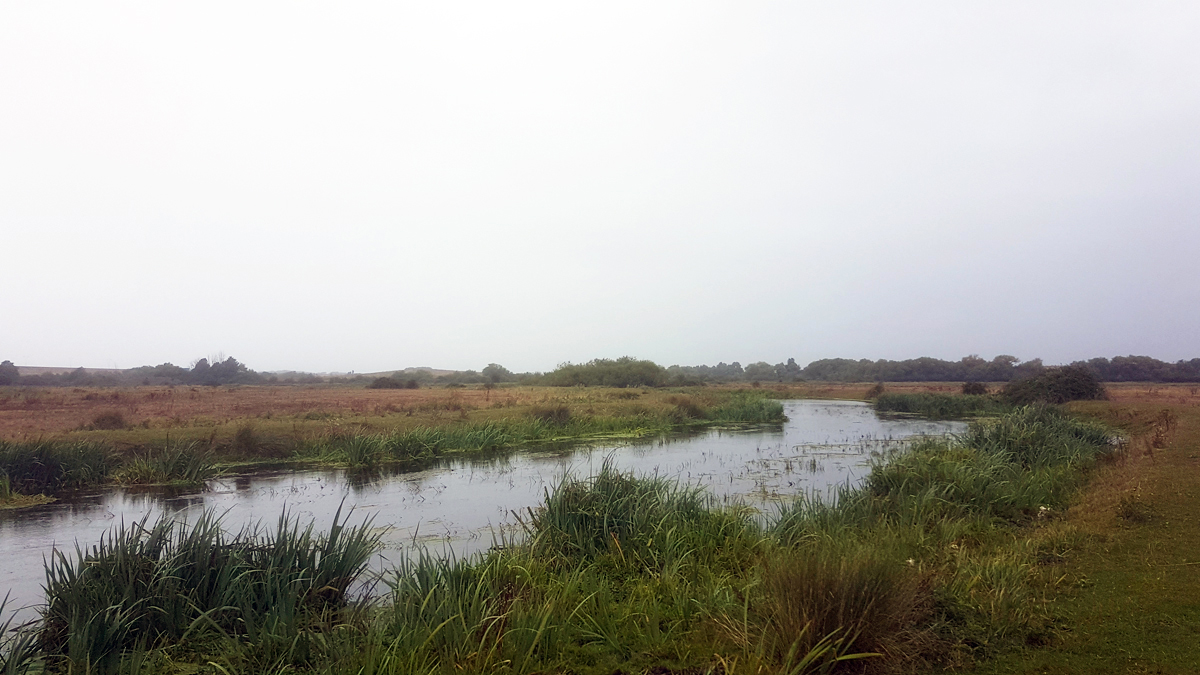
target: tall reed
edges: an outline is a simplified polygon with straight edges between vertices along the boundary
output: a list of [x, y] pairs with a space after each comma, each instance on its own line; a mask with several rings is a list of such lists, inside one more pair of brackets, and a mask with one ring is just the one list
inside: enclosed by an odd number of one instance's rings
[[38, 655], [36, 632], [27, 626], [12, 626], [16, 616], [8, 613], [9, 594], [0, 601], [0, 675], [21, 675], [29, 671]]
[[10, 489], [21, 494], [53, 493], [85, 486], [106, 480], [117, 463], [111, 449], [104, 445], [90, 442], [65, 442], [40, 440], [28, 442], [0, 441], [0, 472], [8, 476]]
[[1010, 405], [991, 396], [970, 394], [958, 395], [931, 393], [888, 393], [884, 392], [875, 397], [873, 404], [878, 412], [912, 414], [937, 419], [948, 419], [999, 414], [1011, 409]]
[[168, 516], [116, 526], [91, 548], [77, 546], [73, 556], [57, 549], [46, 563], [46, 606], [39, 647], [51, 661], [110, 671], [117, 667], [123, 652], [179, 640], [199, 631], [239, 637], [259, 645], [295, 642], [311, 627], [330, 620], [348, 603], [347, 589], [361, 576], [380, 541], [368, 522], [348, 528], [339, 509], [328, 532], [316, 534], [312, 522], [302, 529], [297, 520], [284, 513], [272, 532], [251, 524], [230, 537], [221, 527], [219, 516], [207, 511], [191, 525], [177, 523]]
[[176, 442], [158, 450], [147, 450], [135, 456], [114, 472], [114, 476], [118, 483], [129, 485], [169, 484], [186, 485], [201, 485], [219, 475], [220, 471], [211, 453], [197, 442]]

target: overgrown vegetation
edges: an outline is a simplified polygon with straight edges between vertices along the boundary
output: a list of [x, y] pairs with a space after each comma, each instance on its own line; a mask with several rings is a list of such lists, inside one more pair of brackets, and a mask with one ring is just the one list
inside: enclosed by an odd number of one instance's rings
[[[971, 354], [957, 361], [923, 357], [905, 360], [821, 359], [802, 366], [792, 358], [773, 364], [763, 361], [743, 365], [739, 362], [689, 366], [673, 365], [665, 368], [650, 361], [624, 357], [616, 359], [597, 359], [584, 364], [563, 364], [550, 373], [514, 373], [494, 362], [480, 370], [436, 371], [428, 367], [407, 368], [382, 377], [357, 374], [329, 375], [295, 372], [260, 374], [231, 357], [201, 358], [187, 368], [168, 363], [122, 370], [90, 370], [80, 367], [68, 372], [22, 375], [11, 361], [0, 362], [0, 386], [132, 386], [142, 384], [231, 385], [303, 385], [324, 384], [365, 386], [369, 388], [398, 388], [512, 383], [559, 386], [700, 386], [719, 383], [875, 382], [1005, 382], [1032, 377], [1047, 369], [1040, 358], [1023, 361], [1011, 355], [999, 355], [989, 360]], [[1120, 356], [1112, 358], [1096, 358], [1069, 364], [1090, 371], [1103, 382], [1200, 382], [1200, 358], [1169, 363], [1146, 356]], [[987, 392], [963, 391], [968, 394]]]
[[981, 395], [959, 395], [928, 393], [890, 393], [884, 392], [875, 397], [873, 403], [877, 411], [884, 413], [910, 414], [939, 419], [955, 419], [982, 415], [997, 414], [1009, 410], [1012, 406], [993, 397]]

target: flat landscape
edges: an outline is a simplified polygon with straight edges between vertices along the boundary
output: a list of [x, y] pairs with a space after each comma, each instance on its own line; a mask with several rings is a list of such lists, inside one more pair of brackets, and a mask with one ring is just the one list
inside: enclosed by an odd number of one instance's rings
[[[548, 439], [619, 442], [705, 425], [776, 420], [768, 402], [789, 399], [846, 400], [982, 411], [963, 438], [918, 442], [913, 450], [888, 455], [872, 436], [827, 439], [800, 456], [763, 454], [765, 436], [750, 434], [750, 463], [783, 486], [796, 470], [856, 448], [871, 471], [859, 486], [845, 484], [834, 503], [778, 493], [767, 510], [715, 505], [662, 479], [610, 469], [533, 489], [546, 500], [509, 526], [513, 544], [460, 559], [400, 557], [390, 591], [340, 620], [307, 610], [288, 620], [279, 637], [323, 633], [332, 619], [340, 637], [309, 654], [278, 643], [268, 649], [233, 633], [237, 624], [193, 636], [147, 615], [158, 646], [133, 644], [115, 625], [89, 658], [53, 635], [76, 620], [51, 613], [39, 638], [54, 669], [91, 658], [153, 664], [141, 672], [257, 672], [264, 667], [340, 672], [342, 663], [383, 672], [652, 672], [656, 673], [823, 672], [1138, 673], [1193, 673], [1200, 669], [1200, 574], [1200, 399], [1200, 388], [1187, 384], [1109, 384], [1103, 400], [1075, 401], [1054, 409], [1004, 407], [999, 384], [985, 396], [964, 396], [962, 383], [797, 383], [784, 384], [606, 388], [501, 385], [378, 390], [339, 385], [190, 387], [13, 387], [0, 390], [0, 418], [11, 457], [74, 448], [110, 448], [102, 485], [164, 481], [201, 489], [214, 469], [145, 468], [160, 458], [207, 457], [240, 472], [263, 460], [358, 470], [394, 460], [425, 458], [418, 468], [452, 466], [490, 482], [513, 470], [513, 462], [438, 465], [435, 458], [496, 447], [520, 454]], [[344, 564], [362, 565], [380, 544], [379, 535], [351, 527]], [[67, 558], [56, 564], [58, 602], [111, 602], [80, 596]], [[498, 497], [431, 504], [428, 517], [490, 509]], [[10, 517], [34, 507], [50, 498], [30, 492], [10, 495]], [[282, 530], [275, 541], [194, 544], [202, 547], [291, 546]], [[388, 494], [427, 501], [446, 488], [423, 494], [414, 484]], [[337, 607], [362, 567], [334, 584]], [[130, 530], [111, 546], [141, 546], [141, 534]], [[400, 472], [370, 473], [367, 482], [405, 480]], [[320, 488], [346, 480], [338, 474], [313, 474]], [[717, 472], [733, 470], [744, 460], [728, 456]], [[254, 589], [230, 587], [231, 597], [253, 597]], [[492, 599], [467, 602], [462, 592]]]
[[[265, 432], [288, 436], [325, 433], [349, 427], [370, 430], [404, 429], [431, 423], [444, 424], [465, 419], [495, 419], [520, 415], [535, 406], [562, 403], [587, 414], [616, 414], [640, 411], [642, 405], [657, 409], [674, 405], [666, 399], [688, 394], [703, 398], [738, 389], [756, 391], [778, 398], [813, 398], [862, 399], [874, 384], [801, 383], [784, 385], [732, 386], [670, 390], [647, 388], [583, 388], [503, 386], [488, 390], [478, 385], [456, 388], [391, 389], [377, 390], [339, 385], [251, 386], [216, 387], [154, 386], [115, 388], [0, 388], [0, 439], [73, 438], [106, 438], [125, 445], [161, 442], [168, 437], [206, 439], [215, 433], [218, 440], [230, 439], [241, 425], [250, 424]], [[887, 383], [888, 392], [955, 392], [962, 386], [958, 383]], [[102, 430], [90, 429], [99, 416], [119, 413], [124, 428]]]

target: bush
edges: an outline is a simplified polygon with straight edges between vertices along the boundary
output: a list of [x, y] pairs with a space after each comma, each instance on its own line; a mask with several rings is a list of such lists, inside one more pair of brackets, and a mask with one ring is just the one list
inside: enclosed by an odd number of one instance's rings
[[964, 382], [962, 386], [962, 394], [967, 395], [988, 395], [988, 390], [987, 386], [979, 382]]
[[561, 426], [570, 422], [572, 417], [571, 412], [568, 406], [564, 404], [556, 404], [558, 405], [538, 406], [532, 407], [528, 414], [531, 418], [554, 425]]
[[0, 363], [0, 386], [6, 386], [16, 384], [19, 378], [19, 369], [10, 361], [6, 360]]
[[544, 376], [545, 383], [552, 386], [573, 386], [644, 387], [655, 387], [664, 385], [667, 380], [667, 370], [649, 360], [638, 360], [631, 357], [622, 357], [617, 359], [596, 359], [584, 364], [576, 364], [566, 363]]
[[599, 474], [587, 480], [565, 479], [547, 498], [543, 508], [531, 512], [526, 524], [532, 549], [543, 554], [578, 560], [615, 555], [626, 565], [642, 570], [659, 569], [683, 556], [695, 555], [695, 550], [687, 542], [703, 530], [702, 522], [716, 518], [717, 514], [707, 509], [705, 498], [698, 489], [685, 487], [661, 478], [643, 478], [620, 472], [606, 463]]
[[371, 389], [399, 389], [404, 388], [404, 384], [400, 381], [390, 376], [386, 376], [382, 377], [378, 377], [365, 387]]
[[90, 427], [94, 430], [124, 430], [129, 426], [121, 411], [109, 411], [98, 414], [92, 421]]
[[1010, 382], [1001, 390], [1001, 397], [1010, 403], [1016, 405], [1027, 405], [1035, 403], [1060, 404], [1077, 400], [1094, 400], [1107, 398], [1106, 391], [1094, 372], [1083, 366], [1061, 366], [1047, 369], [1039, 375]]
[[744, 392], [736, 395], [710, 411], [709, 418], [717, 422], [758, 424], [763, 423], [783, 423], [786, 419], [782, 403], [761, 394]]

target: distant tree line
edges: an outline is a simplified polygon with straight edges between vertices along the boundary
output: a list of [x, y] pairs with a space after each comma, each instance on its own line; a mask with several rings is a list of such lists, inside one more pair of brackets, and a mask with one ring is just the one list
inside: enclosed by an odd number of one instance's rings
[[47, 386], [129, 386], [143, 384], [174, 384], [216, 386], [232, 384], [261, 384], [269, 382], [269, 378], [252, 370], [232, 357], [210, 363], [207, 358], [199, 358], [190, 369], [166, 363], [155, 366], [143, 366], [121, 371], [89, 371], [81, 367], [65, 373], [51, 374], [19, 375], [19, 370], [9, 361], [0, 362], [0, 385]]
[[[919, 382], [942, 381], [979, 382], [1006, 382], [1033, 377], [1047, 369], [1040, 358], [1022, 362], [1012, 355], [1000, 355], [988, 361], [972, 354], [955, 362], [927, 357], [899, 361], [883, 360], [821, 359], [800, 368], [793, 359], [773, 365], [765, 362], [753, 363], [743, 368], [739, 363], [692, 366], [671, 366], [665, 370], [673, 381], [690, 383], [756, 381], [763, 382], [829, 381], [834, 382]], [[1098, 358], [1069, 364], [1086, 368], [1103, 382], [1200, 382], [1200, 359], [1171, 363], [1144, 356], [1127, 356], [1110, 359]]]
[[[515, 373], [493, 362], [480, 371], [464, 370], [437, 375], [430, 368], [410, 368], [377, 378], [360, 375], [325, 377], [307, 373], [259, 374], [232, 357], [210, 361], [201, 357], [189, 369], [168, 363], [119, 371], [88, 371], [82, 368], [59, 374], [22, 375], [11, 361], [0, 362], [0, 386], [128, 386], [142, 384], [226, 385], [233, 384], [310, 384], [325, 383], [368, 386], [376, 388], [412, 388], [430, 386], [498, 385], [508, 383], [556, 386], [597, 386], [630, 387], [697, 386], [712, 383], [754, 383], [816, 381], [843, 382], [1010, 382], [1034, 377], [1048, 370], [1040, 358], [1023, 361], [1006, 354], [987, 360], [972, 354], [955, 362], [927, 357], [906, 360], [830, 359], [816, 360], [803, 367], [790, 358], [780, 363], [755, 362], [743, 367], [739, 362], [689, 366], [673, 365], [665, 368], [651, 361], [627, 356], [615, 359], [596, 359], [582, 364], [566, 363], [547, 373]], [[1170, 363], [1142, 355], [1078, 361], [1068, 365], [1086, 369], [1103, 382], [1200, 382], [1200, 358]]]

